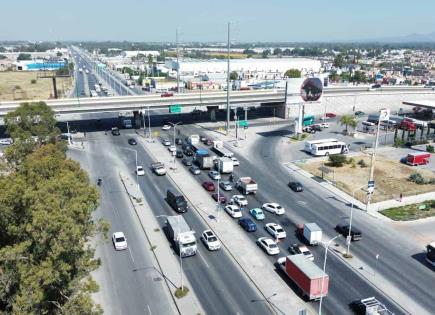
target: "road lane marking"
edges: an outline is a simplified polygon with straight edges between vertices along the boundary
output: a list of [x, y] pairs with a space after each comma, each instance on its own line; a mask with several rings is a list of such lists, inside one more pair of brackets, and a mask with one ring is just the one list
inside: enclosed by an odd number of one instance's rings
[[198, 251], [199, 257], [202, 259], [205, 264], [208, 269], [209, 267], [209, 266], [205, 259], [201, 254], [199, 250]]
[[130, 247], [128, 247], [128, 251], [132, 260], [132, 261], [134, 265], [134, 259], [132, 253], [130, 249]]
[[152, 315], [152, 313], [149, 305], [147, 303], [147, 307], [149, 315]]

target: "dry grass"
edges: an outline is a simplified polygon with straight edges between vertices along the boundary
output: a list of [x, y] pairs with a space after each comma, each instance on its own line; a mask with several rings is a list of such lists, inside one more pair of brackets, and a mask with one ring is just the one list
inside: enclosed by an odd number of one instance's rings
[[[27, 72], [9, 71], [7, 72], [0, 72], [0, 101], [25, 100], [41, 100], [48, 99], [54, 95], [53, 90], [52, 79], [47, 79], [37, 78], [37, 72]], [[69, 91], [72, 85], [72, 78], [57, 78], [56, 82], [59, 93], [59, 97], [63, 97], [64, 93]], [[32, 80], [36, 80], [35, 84], [30, 83]]]
[[[405, 196], [420, 194], [428, 192], [435, 191], [435, 185], [431, 184], [419, 185], [409, 181], [408, 179], [411, 174], [417, 172], [427, 179], [434, 177], [434, 173], [427, 169], [416, 168], [402, 164], [384, 157], [378, 156], [376, 160], [376, 166], [374, 176], [376, 184], [376, 189], [372, 197], [372, 202], [377, 202], [392, 199], [398, 199], [401, 193]], [[370, 166], [370, 157], [366, 155], [363, 155], [354, 157], [356, 164], [353, 168], [350, 164], [337, 168], [329, 167], [335, 172], [323, 176], [329, 180], [335, 180], [338, 187], [350, 195], [356, 189], [367, 184], [369, 176]], [[323, 173], [318, 169], [325, 162], [316, 161], [314, 162], [308, 162], [300, 166], [305, 170], [316, 176], [321, 177]], [[367, 202], [367, 195], [366, 191], [358, 191], [354, 196], [359, 200], [363, 202]], [[368, 166], [363, 168], [356, 163], [362, 159]]]

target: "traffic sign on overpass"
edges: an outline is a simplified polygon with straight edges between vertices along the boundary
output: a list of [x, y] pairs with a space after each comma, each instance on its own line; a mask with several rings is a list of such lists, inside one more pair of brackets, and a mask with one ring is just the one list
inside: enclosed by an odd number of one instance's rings
[[172, 113], [181, 113], [181, 105], [177, 104], [175, 105], [171, 105], [169, 108], [169, 112]]
[[246, 120], [240, 120], [239, 123], [239, 127], [243, 127], [247, 128], [248, 126], [248, 121]]

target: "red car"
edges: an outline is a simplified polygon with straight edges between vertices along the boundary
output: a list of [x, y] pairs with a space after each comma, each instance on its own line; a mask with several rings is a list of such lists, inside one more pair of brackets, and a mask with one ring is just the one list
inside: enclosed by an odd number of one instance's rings
[[[220, 194], [219, 199], [220, 199], [220, 203], [221, 203], [225, 204], [227, 201], [226, 197], [224, 195]], [[212, 197], [216, 202], [218, 199], [218, 195], [217, 193], [213, 193], [212, 196]]]
[[170, 92], [165, 92], [161, 94], [161, 97], [170, 97], [174, 96], [174, 93]]
[[336, 114], [332, 113], [326, 113], [325, 116], [329, 118], [335, 118], [336, 116]]
[[209, 181], [206, 181], [202, 183], [202, 186], [208, 191], [213, 192], [215, 191], [215, 187], [214, 183]]
[[409, 131], [414, 131], [416, 130], [416, 126], [412, 121], [405, 118], [405, 119], [402, 120], [399, 126], [400, 129], [403, 129]]

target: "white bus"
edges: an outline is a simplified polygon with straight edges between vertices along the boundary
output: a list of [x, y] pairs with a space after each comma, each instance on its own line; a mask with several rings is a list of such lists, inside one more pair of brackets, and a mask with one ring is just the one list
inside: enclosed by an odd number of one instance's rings
[[320, 156], [338, 154], [344, 154], [350, 152], [347, 144], [343, 142], [336, 139], [320, 139], [318, 140], [309, 141], [305, 142], [305, 151], [315, 156]]

